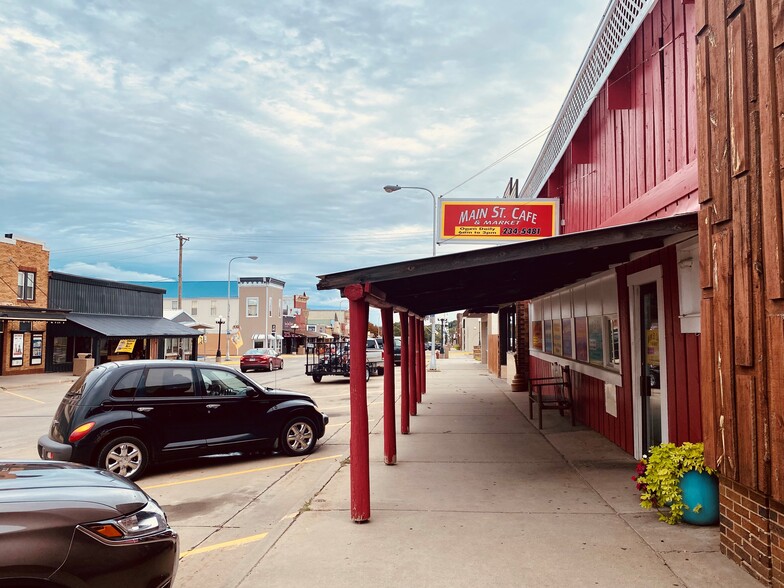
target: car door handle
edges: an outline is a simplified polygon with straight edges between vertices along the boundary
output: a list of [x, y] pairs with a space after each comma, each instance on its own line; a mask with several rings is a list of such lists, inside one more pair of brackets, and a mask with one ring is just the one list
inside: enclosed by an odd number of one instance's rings
[[216, 409], [220, 407], [222, 405], [218, 404], [210, 404], [206, 405], [207, 410], [208, 409]]
[[152, 411], [155, 408], [153, 407], [138, 407], [137, 410], [138, 412], [142, 412], [144, 413]]

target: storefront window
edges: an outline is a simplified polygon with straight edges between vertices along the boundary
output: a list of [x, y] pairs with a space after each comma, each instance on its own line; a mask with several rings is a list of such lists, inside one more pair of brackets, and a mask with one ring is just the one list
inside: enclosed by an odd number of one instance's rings
[[530, 349], [616, 371], [620, 371], [620, 327], [618, 317], [617, 284], [614, 272], [607, 272], [602, 276], [534, 300], [529, 307], [530, 325]]
[[68, 340], [67, 337], [55, 337], [52, 344], [53, 351], [52, 356], [54, 365], [62, 365], [68, 363], [67, 350], [67, 344]]

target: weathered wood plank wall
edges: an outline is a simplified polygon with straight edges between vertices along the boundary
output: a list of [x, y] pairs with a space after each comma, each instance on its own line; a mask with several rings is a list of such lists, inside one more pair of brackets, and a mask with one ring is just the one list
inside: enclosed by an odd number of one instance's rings
[[784, 239], [782, 215], [782, 150], [784, 136], [784, 4], [781, 0], [697, 0], [696, 7], [699, 148], [701, 284], [703, 289], [702, 318], [702, 388], [703, 422], [707, 460], [729, 478], [784, 503]]

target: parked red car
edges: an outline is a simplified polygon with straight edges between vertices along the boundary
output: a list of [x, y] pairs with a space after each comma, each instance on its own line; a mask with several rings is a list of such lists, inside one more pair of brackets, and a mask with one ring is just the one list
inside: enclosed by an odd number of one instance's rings
[[263, 370], [270, 371], [283, 368], [283, 360], [275, 350], [267, 348], [251, 348], [246, 351], [240, 360], [240, 368], [243, 373], [252, 370]]

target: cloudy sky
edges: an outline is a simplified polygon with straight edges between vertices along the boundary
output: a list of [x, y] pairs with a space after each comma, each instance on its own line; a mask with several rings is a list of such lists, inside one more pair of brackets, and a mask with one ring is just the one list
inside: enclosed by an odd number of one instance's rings
[[[234, 260], [231, 276], [272, 276], [286, 281], [286, 293], [308, 291], [314, 307], [338, 306], [338, 292], [316, 293], [316, 275], [431, 255], [433, 201], [427, 192], [412, 189], [386, 195], [383, 185], [421, 186], [452, 198], [500, 198], [510, 176], [524, 180], [543, 142], [539, 139], [500, 163], [473, 177], [547, 128], [554, 119], [607, 5], [606, 0], [484, 0], [340, 0], [232, 0], [220, 1], [0, 0], [0, 230], [45, 242], [51, 251], [51, 269], [96, 278], [151, 281], [178, 279], [178, 232], [188, 237], [183, 250], [184, 280], [226, 280], [229, 258], [257, 254], [259, 261]], [[438, 254], [459, 251], [445, 243]]]

